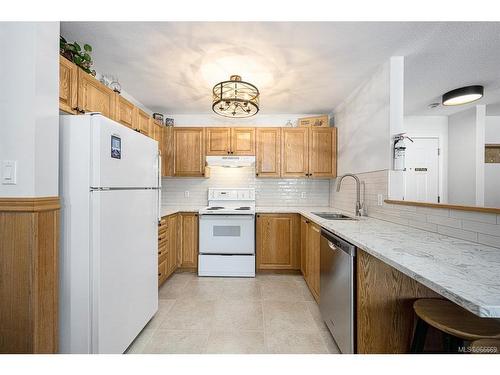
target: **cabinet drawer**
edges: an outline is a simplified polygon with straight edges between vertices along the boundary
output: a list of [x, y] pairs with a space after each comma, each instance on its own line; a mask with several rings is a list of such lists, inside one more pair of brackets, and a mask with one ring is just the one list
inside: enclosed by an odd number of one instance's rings
[[164, 262], [167, 258], [168, 254], [168, 247], [166, 246], [164, 246], [158, 249], [158, 264], [160, 264]]
[[166, 227], [167, 225], [167, 217], [162, 217], [159, 223], [159, 227]]
[[164, 261], [158, 265], [158, 279], [160, 285], [166, 278], [167, 276], [167, 261]]
[[168, 236], [168, 232], [166, 231], [162, 231], [164, 232], [159, 232], [158, 236], [158, 240], [159, 244], [160, 242], [164, 242], [167, 238]]

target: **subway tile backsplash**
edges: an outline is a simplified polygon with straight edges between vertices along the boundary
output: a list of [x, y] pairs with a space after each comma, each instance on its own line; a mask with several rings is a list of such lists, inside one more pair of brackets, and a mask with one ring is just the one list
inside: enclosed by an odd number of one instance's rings
[[[500, 215], [490, 213], [474, 212], [453, 209], [396, 205], [384, 203], [379, 207], [377, 200], [378, 193], [382, 195], [383, 200], [387, 199], [388, 193], [388, 170], [363, 173], [357, 175], [364, 184], [366, 191], [361, 190], [365, 198], [365, 205], [368, 216], [395, 223], [470, 241], [500, 248]], [[336, 192], [336, 179], [331, 181], [330, 203], [331, 207], [354, 214], [355, 198], [355, 188], [354, 179], [346, 178], [342, 183], [341, 192]]]
[[162, 204], [167, 206], [171, 205], [182, 206], [202, 206], [207, 205], [208, 188], [223, 188], [252, 187], [256, 189], [256, 206], [329, 206], [330, 179], [264, 179], [255, 177], [255, 171], [254, 167], [230, 168], [211, 167], [210, 178], [162, 178]]

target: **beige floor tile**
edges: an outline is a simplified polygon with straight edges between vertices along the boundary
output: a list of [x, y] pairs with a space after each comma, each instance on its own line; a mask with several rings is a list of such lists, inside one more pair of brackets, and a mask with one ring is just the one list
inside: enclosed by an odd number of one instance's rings
[[159, 299], [173, 299], [178, 298], [182, 296], [185, 288], [189, 282], [196, 279], [196, 273], [189, 273], [175, 273], [160, 287], [159, 292]]
[[264, 326], [267, 334], [267, 331], [293, 330], [298, 331], [300, 330], [305, 331], [317, 330], [317, 327], [308, 308], [307, 303], [303, 302], [266, 301], [263, 301]]
[[162, 329], [156, 331], [143, 349], [143, 353], [158, 354], [162, 353], [163, 354], [201, 354], [205, 352], [209, 335], [209, 331], [175, 330], [160, 330]]
[[222, 298], [224, 287], [224, 280], [219, 278], [200, 278], [188, 282], [178, 299], [189, 300], [201, 300], [214, 301]]
[[141, 354], [150, 340], [153, 335], [155, 331], [155, 329], [148, 328], [144, 328], [131, 344], [127, 349], [124, 354]]
[[264, 338], [264, 331], [244, 331], [232, 330], [230, 331], [212, 331], [209, 336], [206, 353], [215, 354], [259, 354], [266, 353], [267, 351]]
[[282, 301], [299, 302], [307, 300], [304, 294], [302, 289], [297, 282], [289, 281], [271, 281], [267, 280], [260, 283], [261, 293], [263, 300], [276, 301]]
[[324, 329], [320, 329], [320, 334], [327, 349], [328, 353], [333, 354], [340, 354], [340, 353], [339, 349], [334, 340], [330, 332], [326, 326], [326, 324]]
[[267, 349], [269, 353], [290, 354], [327, 354], [328, 352], [325, 344], [322, 338], [316, 330], [308, 332], [303, 331], [299, 332], [297, 331], [284, 330], [280, 331], [276, 331], [269, 335], [267, 331], [265, 337]]
[[262, 305], [260, 301], [232, 301], [223, 300], [215, 302], [213, 329], [226, 331], [231, 330], [263, 330], [263, 318]]
[[227, 300], [260, 300], [261, 298], [260, 284], [253, 278], [244, 279], [240, 278], [232, 278], [226, 280], [223, 285], [222, 299]]
[[303, 280], [303, 276], [299, 274], [281, 274], [265, 273], [263, 274], [257, 274], [256, 276], [256, 280], [261, 281], [265, 281], [292, 282]]
[[158, 311], [148, 323], [145, 327], [144, 329], [156, 329], [162, 322], [166, 317], [168, 313], [176, 301], [172, 299], [162, 299], [158, 301]]
[[212, 328], [214, 317], [214, 301], [209, 301], [194, 299], [178, 299], [172, 307], [163, 321], [160, 325], [158, 329], [197, 330], [208, 330]]

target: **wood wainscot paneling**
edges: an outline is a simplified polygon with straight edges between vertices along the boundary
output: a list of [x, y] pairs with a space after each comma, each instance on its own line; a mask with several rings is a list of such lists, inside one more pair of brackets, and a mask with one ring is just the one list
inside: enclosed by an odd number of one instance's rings
[[42, 198], [0, 198], [0, 353], [56, 353], [58, 349], [58, 276], [59, 214], [60, 206], [58, 197]]
[[441, 296], [392, 267], [363, 251], [358, 250], [357, 257], [357, 353], [371, 354], [386, 353], [409, 353], [414, 326], [415, 316], [413, 309], [413, 302], [419, 298], [442, 298]]

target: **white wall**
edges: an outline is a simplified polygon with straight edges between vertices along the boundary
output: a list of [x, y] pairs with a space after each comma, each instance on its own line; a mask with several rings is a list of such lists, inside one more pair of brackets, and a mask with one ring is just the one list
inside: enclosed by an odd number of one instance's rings
[[[500, 207], [500, 164], [496, 163], [485, 163], [484, 177], [485, 191], [485, 206], [494, 207]], [[485, 135], [485, 144], [500, 144], [500, 116], [486, 116]]]
[[439, 191], [442, 203], [448, 203], [448, 116], [404, 116], [404, 132], [410, 137], [435, 137], [439, 139], [439, 146], [441, 150], [439, 164]]
[[335, 125], [338, 129], [338, 174], [353, 173], [362, 173], [380, 170], [386, 170], [391, 168], [391, 134], [400, 132], [402, 127], [403, 99], [403, 60], [399, 57], [395, 57], [381, 67], [364, 83], [353, 92], [334, 112]]
[[216, 126], [247, 126], [254, 127], [277, 126], [282, 126], [284, 127], [289, 120], [296, 126], [298, 118], [316, 116], [311, 114], [261, 114], [259, 113], [251, 118], [237, 119], [227, 118], [214, 114], [179, 114], [165, 115], [165, 117], [173, 118], [176, 126], [201, 126], [205, 127]]
[[0, 63], [0, 160], [17, 160], [17, 185], [0, 185], [0, 197], [17, 197], [58, 196], [58, 112], [59, 26], [59, 22], [39, 22], [37, 23], [0, 23], [0, 47], [2, 56]]
[[485, 110], [484, 105], [481, 105], [449, 116], [448, 125], [448, 200], [450, 204], [476, 205], [484, 205], [484, 140]]

